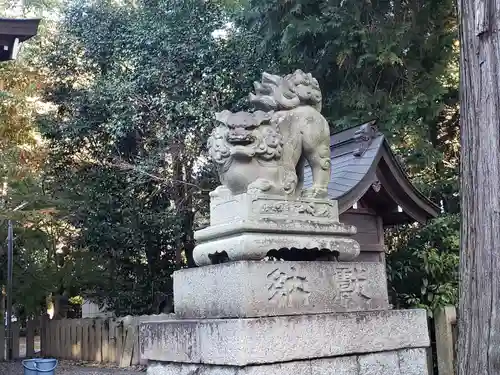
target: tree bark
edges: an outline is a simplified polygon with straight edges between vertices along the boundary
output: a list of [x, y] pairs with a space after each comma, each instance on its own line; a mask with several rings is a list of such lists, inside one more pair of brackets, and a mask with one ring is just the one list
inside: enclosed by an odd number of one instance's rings
[[500, 375], [500, 29], [500, 0], [459, 0], [461, 59], [460, 107], [461, 117], [461, 183], [462, 217], [461, 240], [458, 360], [457, 365], [459, 375]]

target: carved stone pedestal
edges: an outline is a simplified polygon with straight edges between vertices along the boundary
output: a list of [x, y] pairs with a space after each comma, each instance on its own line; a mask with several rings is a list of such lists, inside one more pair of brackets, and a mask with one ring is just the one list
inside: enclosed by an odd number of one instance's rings
[[230, 375], [256, 374], [277, 375], [295, 373], [302, 375], [428, 375], [425, 348], [429, 346], [426, 311], [422, 310], [389, 310], [384, 267], [379, 263], [295, 262], [242, 261], [178, 271], [174, 274], [175, 318], [144, 322], [140, 327], [141, 357], [149, 361], [148, 375], [192, 374], [215, 375]]
[[[211, 193], [210, 226], [195, 233], [196, 246], [193, 252], [194, 261], [202, 268], [178, 271], [174, 276], [175, 319], [142, 322], [140, 329], [141, 359], [149, 361], [148, 375], [427, 375], [425, 348], [429, 345], [426, 311], [420, 310], [390, 311], [388, 304], [385, 270], [381, 264], [352, 262], [360, 254], [360, 246], [352, 237], [356, 232], [356, 227], [340, 224], [337, 202], [328, 199], [331, 170], [330, 132], [328, 123], [321, 113], [321, 91], [317, 80], [300, 70], [283, 77], [263, 73], [261, 82], [254, 83], [255, 93], [248, 96], [257, 111], [232, 113], [226, 110], [216, 115], [218, 123], [208, 141], [209, 156], [216, 164], [221, 186]], [[311, 186], [303, 191], [304, 176], [302, 172], [305, 161], [310, 166], [313, 179]]]
[[212, 193], [211, 201], [210, 226], [194, 233], [198, 244], [193, 251], [194, 260], [200, 266], [238, 260], [261, 260], [268, 255], [287, 260], [313, 260], [327, 256], [343, 261], [350, 261], [360, 254], [359, 244], [350, 237], [356, 233], [355, 227], [339, 223], [337, 202], [325, 199], [307, 199], [287, 200], [283, 197], [270, 195], [244, 193], [237, 195], [232, 195], [222, 188]]

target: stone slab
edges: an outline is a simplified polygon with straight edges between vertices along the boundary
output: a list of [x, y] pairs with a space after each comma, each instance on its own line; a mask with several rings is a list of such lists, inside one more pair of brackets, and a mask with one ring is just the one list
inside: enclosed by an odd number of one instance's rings
[[141, 357], [148, 360], [159, 361], [241, 366], [329, 357], [396, 350], [404, 348], [423, 348], [429, 346], [426, 310], [399, 310], [397, 311], [379, 311], [256, 318], [236, 319], [179, 319], [151, 322], [145, 322], [140, 325], [140, 335]]
[[409, 349], [398, 351], [398, 355], [399, 359], [401, 374], [408, 375], [414, 375], [427, 374], [429, 370], [429, 365], [433, 364], [428, 362], [428, 358], [427, 349], [423, 348], [418, 349]]
[[[166, 363], [158, 362], [149, 364], [147, 375], [265, 375], [289, 375], [293, 374], [304, 375], [369, 375], [373, 374], [392, 375], [429, 375], [426, 366], [421, 366], [426, 360], [425, 349], [407, 349], [402, 351], [384, 352], [365, 355], [356, 355], [332, 358], [327, 358], [262, 365], [254, 365], [241, 367], [233, 366], [223, 366], [200, 364], [192, 364]], [[388, 372], [379, 372], [381, 368], [391, 369]], [[411, 358], [413, 362], [409, 364], [407, 360]]]
[[229, 237], [245, 233], [272, 234], [286, 235], [286, 234], [299, 236], [302, 235], [312, 235], [325, 236], [339, 238], [347, 238], [352, 236], [357, 233], [355, 227], [333, 222], [319, 222], [314, 220], [306, 221], [295, 220], [292, 216], [285, 218], [268, 218], [257, 221], [247, 220], [243, 220], [211, 226], [205, 228], [197, 231], [193, 235], [198, 242], [204, 242], [218, 239], [221, 237]]
[[317, 261], [313, 262], [241, 261], [175, 271], [174, 276], [174, 309], [177, 316], [185, 318], [211, 318], [256, 317], [356, 311], [381, 310], [389, 308], [385, 267], [383, 263], [348, 263]]
[[400, 375], [399, 366], [399, 360], [398, 355], [396, 351], [391, 352], [376, 353], [363, 356], [360, 356], [359, 361], [359, 373], [363, 375]]
[[[330, 252], [340, 261], [351, 261], [359, 255], [360, 249], [358, 242], [351, 238], [341, 237], [334, 233], [316, 233], [312, 232], [306, 233], [280, 233], [279, 228], [274, 228], [274, 233], [260, 232], [247, 223], [243, 223], [241, 233], [227, 235], [222, 234], [208, 241], [198, 240], [198, 244], [193, 251], [193, 258], [198, 266], [203, 266], [220, 263], [219, 257], [224, 262], [246, 260], [261, 260], [268, 256], [271, 251], [309, 250], [311, 254], [319, 249], [322, 255]], [[233, 225], [225, 227], [231, 230], [239, 228], [240, 223], [234, 223]], [[264, 226], [260, 229], [270, 230], [270, 225]], [[206, 228], [211, 230], [220, 228]]]
[[[224, 261], [253, 260], [260, 260], [266, 257], [270, 251], [295, 250], [327, 251], [334, 253], [342, 261], [350, 261], [360, 254], [359, 244], [352, 237], [356, 232], [355, 226], [340, 224], [339, 219], [337, 202], [327, 199], [315, 199], [307, 198], [291, 199], [281, 196], [247, 193], [236, 195], [227, 194], [227, 189], [220, 189], [211, 193], [211, 201], [210, 226], [195, 232], [194, 237], [197, 242], [193, 255], [196, 264], [201, 266], [219, 263], [219, 254], [224, 254]], [[304, 261], [314, 259], [299, 258]]]

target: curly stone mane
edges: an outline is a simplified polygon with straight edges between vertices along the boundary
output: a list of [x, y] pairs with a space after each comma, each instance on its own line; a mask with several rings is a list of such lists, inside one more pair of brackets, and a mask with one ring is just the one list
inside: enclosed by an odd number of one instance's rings
[[262, 74], [261, 82], [254, 82], [255, 94], [250, 93], [249, 100], [256, 108], [268, 111], [272, 110], [276, 111], [285, 110], [290, 110], [300, 106], [307, 105], [312, 107], [321, 112], [322, 97], [318, 81], [309, 73], [305, 73], [301, 70], [297, 70], [293, 73], [283, 77], [266, 73]]

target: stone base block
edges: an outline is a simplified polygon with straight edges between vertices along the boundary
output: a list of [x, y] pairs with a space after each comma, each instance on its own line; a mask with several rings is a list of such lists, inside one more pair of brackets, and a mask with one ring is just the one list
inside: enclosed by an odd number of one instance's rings
[[384, 310], [389, 308], [385, 267], [383, 263], [346, 263], [317, 261], [309, 262], [243, 261], [182, 270], [174, 272], [174, 305], [176, 316], [186, 318], [213, 318], [254, 317], [376, 310]]
[[[338, 201], [328, 199], [302, 198], [288, 200], [283, 196], [279, 196], [260, 193], [253, 194], [249, 193], [234, 195], [227, 189], [221, 186], [210, 194], [210, 225], [213, 226], [241, 221], [264, 221], [268, 218], [293, 218], [293, 219], [306, 222], [312, 219], [321, 222], [330, 222], [339, 223]], [[351, 225], [344, 228], [351, 230], [355, 230]]]
[[195, 238], [198, 244], [193, 251], [193, 256], [196, 263], [201, 266], [239, 260], [260, 260], [274, 252], [274, 256], [286, 260], [315, 260], [328, 253], [343, 261], [350, 261], [360, 254], [359, 244], [351, 237], [357, 232], [355, 227], [339, 223], [337, 202], [325, 199], [312, 199], [304, 198], [289, 200], [280, 196], [257, 194], [226, 195], [217, 193], [211, 196], [210, 226], [195, 232]]
[[151, 361], [211, 364], [217, 365], [246, 366], [252, 364], [264, 364], [323, 358], [415, 348], [424, 348], [430, 346], [427, 325], [427, 315], [425, 310], [400, 310], [290, 316], [238, 319], [215, 319], [195, 320], [179, 319], [145, 322], [140, 325], [140, 336], [141, 358]]
[[257, 365], [240, 367], [234, 366], [221, 366], [201, 364], [157, 363], [150, 363], [147, 373], [149, 375], [267, 375], [289, 375], [293, 374], [304, 375], [428, 375], [426, 350], [422, 348], [406, 349], [395, 351], [331, 358], [327, 358], [262, 365]]

